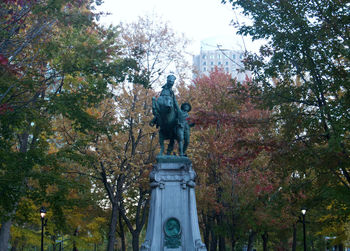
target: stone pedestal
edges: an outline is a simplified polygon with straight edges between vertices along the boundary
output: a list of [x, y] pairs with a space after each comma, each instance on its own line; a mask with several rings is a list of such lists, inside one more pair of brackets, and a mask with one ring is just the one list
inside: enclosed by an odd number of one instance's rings
[[196, 186], [194, 180], [196, 175], [192, 167], [191, 161], [187, 157], [167, 156], [159, 156], [157, 159], [157, 165], [155, 165], [150, 175], [150, 179], [152, 191], [151, 196], [149, 216], [145, 241], [141, 247], [141, 251], [206, 251], [206, 246], [202, 243], [199, 229], [194, 187]]

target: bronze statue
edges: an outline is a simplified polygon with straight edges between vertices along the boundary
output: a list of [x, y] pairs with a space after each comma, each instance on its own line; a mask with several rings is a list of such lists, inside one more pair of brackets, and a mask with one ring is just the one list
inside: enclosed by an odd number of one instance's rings
[[167, 78], [167, 83], [161, 88], [163, 88], [157, 100], [154, 96], [152, 99], [152, 110], [154, 117], [150, 123], [151, 127], [152, 126], [156, 125], [159, 130], [160, 155], [163, 155], [164, 151], [164, 140], [170, 140], [167, 150], [167, 155], [171, 154], [173, 150], [175, 140], [177, 140], [179, 147], [179, 155], [184, 157], [189, 143], [190, 131], [190, 127], [195, 124], [188, 124], [187, 120], [188, 118], [188, 113], [191, 109], [191, 105], [188, 103], [183, 103], [180, 108], [178, 104], [172, 88], [174, 84], [176, 77], [173, 75], [169, 75]]
[[178, 113], [177, 132], [177, 137], [179, 148], [179, 154], [181, 155], [185, 155], [187, 148], [189, 144], [190, 134], [190, 127], [194, 127], [194, 123], [188, 123], [188, 114], [191, 110], [191, 105], [188, 103], [183, 103], [180, 110], [177, 106]]

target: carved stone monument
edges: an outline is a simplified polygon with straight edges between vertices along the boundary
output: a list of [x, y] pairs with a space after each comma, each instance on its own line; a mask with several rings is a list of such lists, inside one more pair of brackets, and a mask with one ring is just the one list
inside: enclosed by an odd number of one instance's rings
[[202, 243], [199, 229], [195, 195], [195, 180], [196, 174], [192, 168], [192, 162], [186, 157], [168, 156], [158, 156], [157, 163], [150, 175], [151, 186], [152, 190], [147, 230], [145, 240], [141, 247], [141, 251], [161, 251], [165, 250], [178, 251], [206, 251], [206, 246]]
[[[201, 239], [198, 222], [195, 194], [195, 180], [196, 174], [192, 167], [192, 163], [189, 158], [184, 155], [189, 141], [189, 128], [191, 125], [186, 124], [187, 113], [191, 108], [189, 104], [184, 105], [181, 111], [171, 88], [174, 83], [175, 77], [170, 75], [167, 80], [167, 84], [163, 86], [163, 90], [158, 100], [153, 99], [153, 113], [155, 117], [149, 124], [160, 126], [159, 134], [161, 147], [161, 151], [157, 158], [157, 163], [154, 167], [150, 175], [151, 196], [150, 207], [148, 222], [145, 241], [141, 246], [141, 251], [205, 251], [207, 250]], [[175, 139], [179, 144], [179, 156], [171, 155]], [[167, 155], [163, 155], [165, 138], [170, 140], [167, 151]]]

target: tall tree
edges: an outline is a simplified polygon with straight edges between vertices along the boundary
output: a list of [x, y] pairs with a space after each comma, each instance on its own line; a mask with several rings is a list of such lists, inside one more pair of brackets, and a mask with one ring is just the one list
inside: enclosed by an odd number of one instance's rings
[[[254, 73], [253, 81], [251, 86], [254, 94], [264, 108], [271, 109], [276, 131], [280, 136], [281, 148], [274, 156], [274, 163], [285, 161], [290, 176], [298, 176], [303, 188], [307, 187], [306, 180], [313, 185], [313, 197], [305, 201], [311, 208], [319, 204], [318, 211], [322, 212], [326, 204], [342, 204], [349, 205], [350, 176], [349, 133], [349, 42], [349, 4], [345, 1], [321, 1], [317, 0], [307, 1], [257, 1], [229, 0], [233, 7], [241, 9], [245, 15], [251, 18], [253, 23], [239, 27], [239, 34], [250, 35], [254, 39], [267, 39], [267, 44], [261, 48], [259, 54], [247, 55], [246, 61], [247, 65]], [[339, 217], [343, 216], [343, 211], [339, 210]]]
[[154, 162], [158, 144], [156, 130], [148, 125], [153, 115], [151, 111], [151, 97], [155, 95], [154, 91], [143, 87], [134, 85], [124, 90], [122, 95], [118, 99], [118, 105], [121, 115], [120, 119], [126, 123], [124, 133], [125, 140], [121, 142], [123, 145], [123, 152], [118, 154], [119, 158], [124, 159], [129, 158], [124, 164], [125, 171], [121, 176], [123, 189], [120, 198], [120, 214], [128, 229], [132, 236], [132, 247], [133, 251], [138, 251], [140, 245], [139, 240], [141, 232], [146, 222], [147, 211], [149, 204], [150, 191], [148, 182], [151, 169]]
[[250, 17], [254, 23], [250, 25], [242, 25], [238, 32], [244, 35], [251, 35], [253, 39], [263, 38], [268, 40], [268, 44], [262, 47], [260, 55], [250, 55], [246, 61], [254, 73], [254, 87], [258, 89], [264, 101], [265, 106], [275, 110], [274, 114], [279, 131], [290, 144], [291, 153], [301, 147], [308, 150], [313, 157], [305, 165], [315, 168], [319, 174], [326, 172], [343, 184], [346, 188], [350, 189], [349, 158], [349, 118], [348, 114], [349, 104], [349, 51], [348, 47], [349, 27], [349, 7], [346, 1], [279, 1], [275, 2], [267, 1], [252, 1], [230, 0], [225, 2], [229, 2], [236, 8], [242, 8], [244, 14]]
[[[268, 218], [271, 217], [275, 204], [270, 204], [271, 210], [266, 210], [265, 214], [260, 212], [260, 208], [266, 208], [272, 194], [276, 192], [281, 183], [274, 172], [269, 169], [270, 151], [275, 148], [274, 139], [269, 129], [268, 112], [257, 109], [248, 97], [248, 86], [236, 83], [229, 75], [216, 69], [207, 76], [203, 76], [195, 80], [193, 84], [188, 89], [180, 90], [183, 101], [188, 101], [193, 104], [193, 113], [192, 118], [197, 125], [192, 137], [194, 146], [189, 149], [189, 154], [193, 159], [199, 175], [198, 206], [205, 235], [205, 240], [208, 250], [224, 250], [228, 238], [233, 249], [240, 238], [249, 232], [251, 242], [259, 231], [263, 231], [263, 227], [267, 227]], [[277, 223], [271, 225], [278, 227]]]
[[49, 152], [49, 142], [55, 140], [51, 124], [53, 118], [61, 114], [70, 117], [75, 123], [76, 128], [83, 130], [87, 127], [95, 126], [92, 119], [85, 111], [87, 107], [92, 106], [105, 96], [108, 90], [107, 83], [112, 79], [120, 78], [124, 62], [111, 60], [116, 50], [115, 38], [116, 32], [112, 29], [104, 29], [97, 26], [94, 20], [95, 15], [92, 10], [94, 1], [1, 1], [1, 42], [0, 127], [0, 155], [2, 160], [0, 176], [1, 202], [0, 250], [7, 250], [10, 227], [20, 201], [28, 190], [28, 181], [36, 166], [44, 166], [50, 161]]
[[178, 77], [182, 80], [188, 79], [189, 70], [190, 68], [189, 64], [186, 60], [185, 54], [185, 50], [188, 44], [188, 40], [182, 35], [177, 34], [168, 24], [159, 17], [155, 16], [146, 16], [144, 17], [140, 17], [136, 22], [130, 23], [121, 23], [121, 43], [125, 45], [124, 54], [128, 57], [133, 58], [137, 61], [140, 68], [140, 74], [142, 73], [144, 84], [150, 87], [159, 87], [166, 74], [173, 70]]
[[105, 130], [89, 130], [84, 133], [76, 131], [71, 120], [65, 119], [60, 121], [59, 130], [64, 138], [65, 149], [73, 154], [70, 158], [81, 163], [72, 172], [88, 176], [95, 179], [95, 185], [102, 191], [108, 199], [106, 207], [110, 208], [110, 219], [108, 237], [108, 250], [114, 250], [117, 230], [117, 224], [125, 223], [132, 235], [133, 250], [139, 250], [139, 236], [145, 223], [148, 203], [149, 190], [147, 184], [149, 171], [155, 158], [155, 152], [157, 143], [155, 130], [148, 125], [152, 115], [151, 110], [151, 98], [155, 92], [140, 85], [127, 83], [113, 89], [120, 94], [114, 99], [106, 99], [99, 107], [90, 109], [89, 113], [99, 121], [100, 128]]

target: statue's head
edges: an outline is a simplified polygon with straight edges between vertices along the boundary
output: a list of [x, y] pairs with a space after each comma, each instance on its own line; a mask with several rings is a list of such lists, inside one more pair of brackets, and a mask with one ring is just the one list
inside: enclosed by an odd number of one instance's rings
[[191, 105], [188, 103], [186, 102], [181, 105], [181, 110], [188, 112], [192, 111], [191, 110]]
[[168, 75], [167, 78], [167, 83], [170, 84], [171, 84], [171, 87], [173, 85], [176, 79], [177, 78], [173, 75]]

